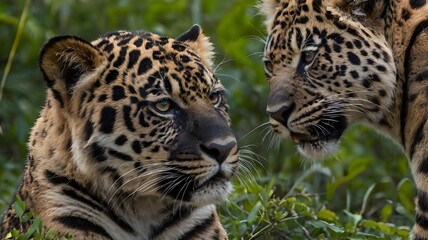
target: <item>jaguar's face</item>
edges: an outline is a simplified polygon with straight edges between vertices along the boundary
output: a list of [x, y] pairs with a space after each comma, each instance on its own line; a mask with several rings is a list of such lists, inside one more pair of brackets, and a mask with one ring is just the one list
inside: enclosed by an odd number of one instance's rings
[[[123, 155], [129, 154], [135, 174], [129, 174], [138, 181], [133, 180], [124, 188], [130, 191], [138, 191], [144, 194], [152, 194], [170, 197], [177, 200], [197, 205], [219, 202], [225, 200], [232, 188], [230, 180], [236, 168], [238, 153], [237, 142], [231, 129], [225, 90], [218, 79], [214, 76], [209, 66], [206, 66], [197, 53], [182, 41], [154, 36], [137, 38], [130, 40], [126, 52], [138, 51], [139, 58], [133, 67], [127, 69], [125, 76], [100, 87], [100, 92], [112, 92], [111, 98], [115, 103], [116, 122], [117, 129], [114, 134], [114, 142], [118, 143], [120, 136], [125, 136], [129, 140], [121, 145], [115, 144], [111, 148]], [[109, 53], [119, 57], [113, 59], [110, 64], [114, 70], [114, 64], [121, 55], [122, 48], [118, 44], [120, 39], [113, 43], [117, 46]], [[135, 47], [133, 43], [140, 39], [142, 47]], [[101, 138], [111, 138], [103, 134]], [[117, 164], [124, 164], [120, 160]]]
[[[72, 120], [70, 124], [77, 134], [73, 138], [72, 148], [82, 172], [111, 178], [96, 184], [108, 184], [109, 193], [133, 198], [143, 196], [157, 196], [194, 205], [205, 205], [225, 200], [232, 188], [230, 180], [237, 167], [238, 155], [237, 142], [231, 128], [224, 88], [212, 72], [209, 60], [202, 50], [205, 39], [199, 27], [195, 26], [176, 40], [148, 33], [119, 32], [106, 35], [91, 43], [76, 38], [52, 39], [42, 51], [42, 68], [46, 75], [59, 71], [64, 74], [65, 86], [68, 93], [63, 93], [61, 99]], [[58, 57], [64, 62], [56, 68], [51, 68], [51, 58]], [[53, 93], [61, 87], [59, 79], [50, 86]], [[74, 80], [81, 73], [80, 81]]]
[[[288, 1], [284, 0], [277, 3], [281, 6], [274, 8], [270, 16], [269, 34], [264, 51], [265, 68], [270, 90], [267, 106], [270, 122], [275, 131], [285, 138], [290, 137], [297, 144], [300, 153], [310, 159], [318, 159], [323, 158], [335, 152], [344, 131], [352, 124], [358, 122], [367, 122], [371, 124], [389, 124], [385, 116], [391, 106], [396, 72], [391, 50], [383, 37], [374, 33], [357, 22], [349, 19], [339, 17], [338, 10], [331, 6], [327, 6], [325, 1]], [[268, 0], [264, 2], [274, 2]]]

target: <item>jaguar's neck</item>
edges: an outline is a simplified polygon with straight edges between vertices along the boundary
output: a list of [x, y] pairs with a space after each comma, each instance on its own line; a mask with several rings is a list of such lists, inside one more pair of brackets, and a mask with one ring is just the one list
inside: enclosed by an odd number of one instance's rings
[[[428, 94], [424, 92], [427, 84], [418, 81], [418, 75], [427, 64], [426, 60], [428, 56], [427, 47], [423, 42], [428, 42], [427, 35], [420, 34], [422, 30], [420, 24], [425, 18], [425, 26], [428, 25], [426, 21], [427, 17], [426, 12], [428, 9], [424, 10], [419, 9], [403, 8], [404, 4], [397, 1], [384, 0], [387, 2], [385, 14], [383, 19], [385, 27], [384, 34], [387, 41], [392, 49], [397, 70], [396, 79], [396, 86], [392, 105], [389, 109], [387, 118], [390, 122], [386, 126], [382, 126], [383, 131], [402, 146], [409, 159], [412, 159], [415, 148], [413, 141], [417, 136], [419, 127], [422, 127], [426, 119], [427, 111], [422, 107], [428, 99]], [[417, 58], [426, 61], [415, 61]]]

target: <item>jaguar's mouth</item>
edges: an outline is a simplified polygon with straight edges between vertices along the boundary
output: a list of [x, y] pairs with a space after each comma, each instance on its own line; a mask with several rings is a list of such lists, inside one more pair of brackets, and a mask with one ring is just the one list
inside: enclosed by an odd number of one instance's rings
[[290, 132], [290, 136], [292, 140], [295, 144], [310, 143], [320, 142], [337, 141], [339, 140], [344, 130], [345, 129], [337, 129], [335, 128], [334, 130], [326, 133], [313, 135], [311, 134], [305, 134], [293, 132]]
[[347, 126], [346, 118], [339, 116], [335, 118], [331, 118], [327, 120], [321, 120], [317, 125], [309, 127], [307, 130], [307, 133], [299, 133], [291, 131], [290, 133], [290, 137], [294, 143], [298, 145], [298, 149], [301, 154], [306, 157], [310, 159], [323, 159], [332, 154], [336, 152], [338, 145], [340, 139]]
[[209, 187], [215, 185], [221, 184], [225, 184], [225, 183], [230, 181], [230, 177], [227, 177], [223, 172], [219, 171], [213, 176], [205, 181], [200, 185], [196, 188], [202, 189], [201, 188]]

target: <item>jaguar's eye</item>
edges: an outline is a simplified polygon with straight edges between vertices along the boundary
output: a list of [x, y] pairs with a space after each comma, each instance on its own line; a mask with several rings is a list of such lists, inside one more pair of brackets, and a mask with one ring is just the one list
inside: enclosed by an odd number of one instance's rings
[[212, 104], [216, 107], [218, 107], [220, 105], [222, 98], [221, 94], [218, 92], [214, 92], [216, 93], [212, 93], [210, 96], [210, 100]]
[[168, 111], [171, 107], [171, 100], [166, 98], [162, 99], [161, 100], [154, 103], [154, 108], [158, 111], [163, 113]]
[[308, 51], [303, 51], [302, 54], [302, 58], [304, 63], [309, 63], [313, 61], [316, 55], [316, 52], [315, 51], [307, 50]]
[[267, 60], [265, 60], [264, 63], [265, 68], [265, 72], [270, 74], [271, 73], [273, 69], [273, 65], [271, 61]]

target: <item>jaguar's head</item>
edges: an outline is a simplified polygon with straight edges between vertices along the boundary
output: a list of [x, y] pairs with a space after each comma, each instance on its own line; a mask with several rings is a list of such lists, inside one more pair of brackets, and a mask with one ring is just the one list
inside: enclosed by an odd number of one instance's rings
[[71, 133], [71, 150], [76, 167], [86, 177], [100, 179], [95, 183], [99, 188], [107, 190], [104, 195], [129, 197], [130, 200], [142, 196], [157, 196], [194, 205], [217, 203], [226, 199], [232, 188], [230, 181], [237, 167], [238, 155], [237, 142], [231, 128], [225, 91], [219, 80], [214, 74], [211, 66], [212, 46], [197, 25], [176, 39], [143, 32], [134, 33], [121, 31], [105, 35], [90, 43], [77, 37], [65, 36], [53, 38], [43, 48], [40, 55], [40, 65], [49, 87], [49, 93], [54, 102], [53, 107], [58, 114], [63, 116]]
[[[297, 144], [300, 153], [310, 159], [324, 158], [336, 151], [343, 132], [352, 124], [358, 122], [365, 122], [370, 124], [388, 126], [391, 122], [387, 115], [392, 106], [396, 84], [396, 69], [391, 49], [384, 37], [373, 24], [382, 18], [382, 1], [361, 1], [339, 0], [332, 1], [320, 0], [263, 0], [262, 10], [265, 16], [268, 33], [264, 54], [265, 69], [270, 91], [267, 106], [270, 122], [275, 131], [285, 138], [290, 137]], [[355, 11], [363, 15], [356, 15]]]

